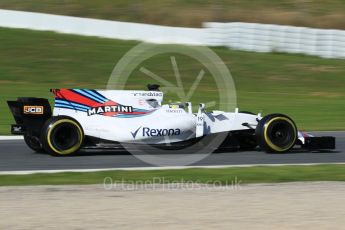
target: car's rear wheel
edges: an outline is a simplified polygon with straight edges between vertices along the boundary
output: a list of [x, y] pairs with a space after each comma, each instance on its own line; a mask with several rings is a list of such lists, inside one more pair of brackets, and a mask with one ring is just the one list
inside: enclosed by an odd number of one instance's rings
[[84, 137], [84, 133], [82, 128], [80, 124], [74, 119], [70, 117], [66, 116], [56, 116], [58, 117], [53, 117], [48, 120], [45, 124], [42, 130], [41, 142], [44, 150], [55, 156], [64, 156], [71, 155], [78, 151], [82, 146]]
[[257, 141], [260, 147], [267, 152], [281, 153], [289, 151], [295, 144], [297, 139], [297, 128], [295, 124], [292, 119], [285, 115], [281, 114], [271, 114], [266, 116], [260, 120], [256, 129], [256, 133]]

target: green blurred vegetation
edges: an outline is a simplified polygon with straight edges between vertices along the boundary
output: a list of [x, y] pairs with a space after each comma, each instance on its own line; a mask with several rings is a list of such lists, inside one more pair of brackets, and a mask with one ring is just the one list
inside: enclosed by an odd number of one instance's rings
[[[53, 173], [43, 173], [28, 175], [0, 175], [0, 186], [40, 185], [60, 185], [101, 184], [105, 181], [107, 183], [122, 183], [139, 184], [144, 182], [148, 184], [157, 183], [176, 183], [181, 182], [223, 185], [238, 185], [252, 183], [270, 183], [289, 182], [312, 181], [345, 181], [345, 165], [318, 165], [316, 166], [292, 166], [264, 167], [260, 166], [250, 167], [240, 167], [213, 169], [203, 169], [199, 168], [174, 170], [153, 170], [125, 171], [121, 170], [113, 171], [107, 171], [80, 173], [75, 172]], [[107, 184], [109, 187], [111, 184]]]
[[0, 0], [0, 8], [17, 10], [41, 12], [64, 15], [125, 21], [158, 24], [163, 25], [186, 26], [201, 27], [203, 22], [212, 21], [230, 21], [253, 22], [280, 24], [328, 28], [345, 28], [345, 1], [341, 0], [280, 0], [276, 1], [266, 0], [207, 0], [166, 0], [162, 1], [158, 0], [148, 0], [144, 1], [134, 0], [67, 0]]
[[[267, 113], [278, 112], [287, 114], [295, 120], [299, 128], [303, 130], [345, 130], [345, 60], [329, 59], [300, 55], [273, 53], [260, 53], [236, 51], [220, 47], [213, 49], [227, 65], [233, 76], [237, 90], [238, 104], [241, 110]], [[6, 100], [13, 100], [20, 96], [46, 97], [52, 99], [52, 95], [49, 91], [50, 88], [104, 88], [115, 65], [125, 53], [138, 43], [90, 37], [24, 30], [0, 28], [0, 124], [0, 134], [9, 134], [9, 126], [13, 119], [6, 104]], [[174, 55], [180, 70], [182, 81], [189, 88], [202, 67], [193, 59], [176, 54], [164, 54], [150, 59], [144, 63], [146, 68], [167, 80], [176, 82], [169, 57]], [[195, 95], [190, 99], [193, 103], [217, 101], [218, 97], [216, 85], [210, 73], [206, 72]], [[136, 69], [131, 76], [127, 86], [128, 89], [146, 89], [146, 84], [155, 82], [150, 78]], [[173, 93], [167, 93], [165, 100], [170, 101], [179, 100]]]

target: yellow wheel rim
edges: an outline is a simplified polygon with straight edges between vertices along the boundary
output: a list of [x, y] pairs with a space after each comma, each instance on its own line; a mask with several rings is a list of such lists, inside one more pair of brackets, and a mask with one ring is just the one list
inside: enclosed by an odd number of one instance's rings
[[275, 121], [281, 119], [279, 120], [283, 120], [289, 123], [294, 127], [294, 131], [293, 136], [294, 134], [294, 140], [295, 140], [297, 135], [294, 123], [289, 119], [285, 117], [276, 117], [272, 119], [264, 125], [264, 135], [265, 141], [269, 147], [278, 152], [283, 152], [291, 148], [295, 143], [292, 143], [284, 148], [282, 148], [272, 143], [270, 139], [268, 137], [267, 130], [270, 124]]
[[[83, 136], [83, 132], [81, 128], [77, 123], [72, 120], [66, 119], [62, 119], [60, 120], [59, 120], [50, 126], [49, 129], [47, 136], [47, 141], [50, 148], [56, 153], [60, 155], [67, 155], [72, 153], [76, 151], [81, 147], [83, 139], [82, 136]], [[54, 145], [52, 144], [51, 139], [52, 130], [58, 125], [62, 123], [69, 123], [74, 125], [77, 127], [79, 135], [80, 135], [79, 141], [77, 144], [70, 148], [65, 150], [60, 150], [56, 149]]]

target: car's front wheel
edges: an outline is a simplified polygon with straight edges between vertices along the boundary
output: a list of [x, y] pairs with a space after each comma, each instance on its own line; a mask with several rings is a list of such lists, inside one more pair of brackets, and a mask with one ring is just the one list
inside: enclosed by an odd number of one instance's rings
[[41, 141], [44, 150], [51, 154], [55, 156], [64, 156], [71, 155], [78, 151], [82, 146], [84, 137], [84, 133], [82, 128], [80, 124], [74, 119], [70, 117], [66, 116], [56, 116], [58, 117], [53, 117], [48, 120], [45, 124], [42, 130]]
[[267, 152], [281, 153], [289, 151], [295, 144], [297, 139], [297, 128], [295, 124], [292, 119], [285, 115], [281, 114], [271, 114], [266, 116], [260, 120], [256, 129], [256, 135], [258, 144], [261, 148]]

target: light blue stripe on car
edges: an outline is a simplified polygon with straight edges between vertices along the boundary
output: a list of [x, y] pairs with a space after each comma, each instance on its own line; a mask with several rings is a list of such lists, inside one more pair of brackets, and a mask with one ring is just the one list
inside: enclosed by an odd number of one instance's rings
[[68, 105], [76, 107], [79, 107], [85, 109], [89, 109], [90, 107], [76, 103], [68, 101], [62, 100], [57, 99], [56, 101], [55, 99], [55, 104], [61, 104]]
[[98, 98], [104, 102], [108, 101], [108, 99], [101, 95], [101, 94], [93, 92], [92, 90], [82, 90], [88, 93], [93, 95], [94, 96]]
[[86, 92], [85, 92], [82, 90], [78, 89], [74, 89], [74, 91], [88, 98], [98, 102], [100, 103], [104, 103], [104, 101], [102, 99], [95, 97], [91, 95]]
[[56, 108], [70, 109], [84, 112], [87, 112], [87, 109], [77, 108], [75, 107], [62, 104], [56, 104], [55, 107]]

